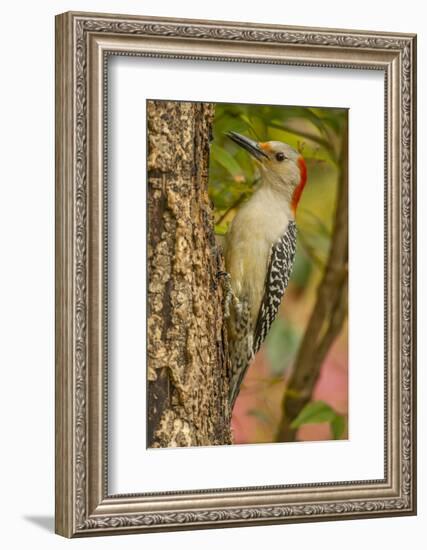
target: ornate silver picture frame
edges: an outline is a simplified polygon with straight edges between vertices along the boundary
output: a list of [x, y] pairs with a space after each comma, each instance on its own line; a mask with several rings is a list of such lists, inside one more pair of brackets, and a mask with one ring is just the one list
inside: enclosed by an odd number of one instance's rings
[[[415, 124], [416, 94], [416, 36], [408, 34], [323, 29], [69, 12], [56, 17], [56, 510], [56, 533], [68, 537], [242, 526], [341, 519], [410, 515], [416, 514], [416, 319], [416, 158]], [[304, 67], [362, 69], [384, 72], [385, 260], [385, 345], [384, 478], [359, 481], [331, 482], [133, 494], [110, 494], [108, 487], [108, 441], [106, 271], [107, 267], [106, 218], [108, 57], [127, 56], [250, 63], [255, 72], [258, 64], [280, 64]]]

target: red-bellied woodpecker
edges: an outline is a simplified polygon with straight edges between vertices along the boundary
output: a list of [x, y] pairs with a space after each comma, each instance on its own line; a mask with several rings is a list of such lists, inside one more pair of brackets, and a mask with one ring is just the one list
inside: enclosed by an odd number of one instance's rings
[[260, 185], [248, 201], [240, 205], [227, 234], [225, 244], [225, 262], [228, 275], [228, 290], [225, 307], [231, 364], [230, 393], [230, 406], [233, 407], [248, 366], [264, 340], [276, 315], [292, 271], [296, 246], [295, 212], [307, 178], [306, 164], [301, 154], [285, 143], [277, 141], [257, 142], [231, 131], [227, 136], [252, 155], [259, 163], [261, 179]]

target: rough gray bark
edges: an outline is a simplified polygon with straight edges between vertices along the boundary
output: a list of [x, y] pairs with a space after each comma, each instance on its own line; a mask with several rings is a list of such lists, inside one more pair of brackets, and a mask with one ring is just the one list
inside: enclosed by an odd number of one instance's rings
[[209, 143], [214, 107], [210, 104], [162, 101], [149, 101], [147, 105], [148, 145], [148, 418], [148, 447], [159, 447], [231, 444], [230, 415], [228, 403], [228, 363], [222, 311], [222, 290], [217, 277], [217, 272], [223, 270], [222, 255], [217, 249], [213, 228], [213, 213], [207, 191], [208, 175]]

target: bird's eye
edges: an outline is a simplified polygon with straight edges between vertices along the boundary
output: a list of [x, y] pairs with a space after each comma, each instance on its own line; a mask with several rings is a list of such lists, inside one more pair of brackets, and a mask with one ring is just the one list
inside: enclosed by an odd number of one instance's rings
[[277, 152], [275, 156], [276, 160], [280, 162], [285, 160], [286, 157], [284, 153], [282, 152]]

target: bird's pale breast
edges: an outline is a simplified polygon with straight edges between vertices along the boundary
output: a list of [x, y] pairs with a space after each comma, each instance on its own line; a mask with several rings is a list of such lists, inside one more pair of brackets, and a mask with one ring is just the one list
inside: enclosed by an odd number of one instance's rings
[[232, 223], [226, 239], [226, 268], [231, 277], [232, 288], [237, 297], [241, 299], [245, 297], [249, 302], [251, 311], [252, 323], [255, 324], [264, 291], [266, 271], [272, 245], [285, 233], [290, 218], [289, 205], [274, 194], [271, 190], [261, 188], [256, 193], [237, 213]]

